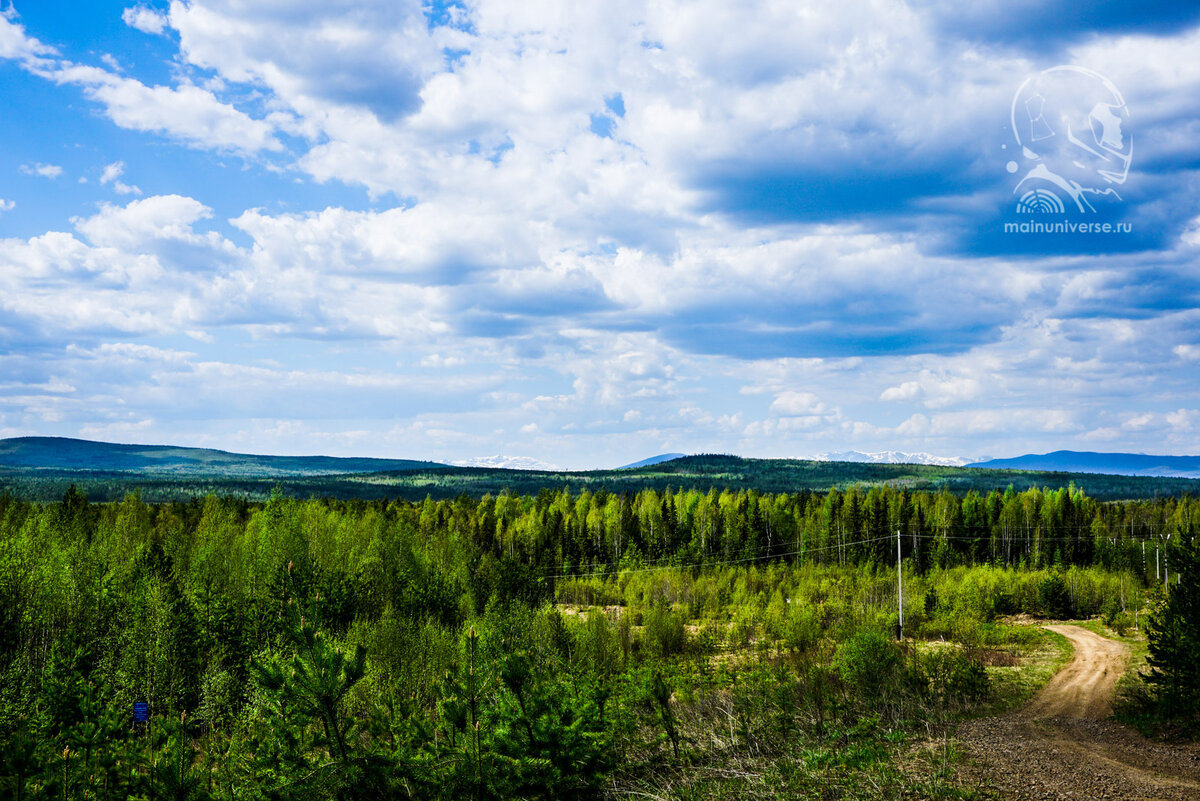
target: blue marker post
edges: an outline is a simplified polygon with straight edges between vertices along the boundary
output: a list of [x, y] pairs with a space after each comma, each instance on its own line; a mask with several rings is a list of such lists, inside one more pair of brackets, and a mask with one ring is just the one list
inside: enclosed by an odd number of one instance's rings
[[148, 728], [149, 712], [149, 706], [148, 702], [134, 702], [133, 707], [133, 721], [136, 729], [144, 727]]

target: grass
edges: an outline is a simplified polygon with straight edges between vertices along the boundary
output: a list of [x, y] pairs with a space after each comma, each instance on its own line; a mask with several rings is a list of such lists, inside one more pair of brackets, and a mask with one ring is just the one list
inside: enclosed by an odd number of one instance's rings
[[1130, 648], [1130, 666], [1134, 667], [1143, 664], [1147, 653], [1148, 645], [1144, 625], [1147, 615], [1141, 615], [1142, 626], [1139, 631], [1128, 630], [1125, 634], [1121, 634], [1104, 624], [1101, 618], [1095, 618], [1083, 621], [1071, 621], [1072, 624], [1088, 630], [1100, 636], [1123, 643]]
[[[611, 798], [676, 799], [694, 801], [777, 799], [955, 799], [959, 801], [992, 801], [995, 791], [973, 784], [957, 771], [961, 757], [954, 738], [959, 723], [967, 717], [1000, 714], [1027, 702], [1073, 655], [1065, 637], [1034, 626], [1023, 625], [992, 628], [989, 644], [1003, 648], [1017, 657], [1013, 666], [987, 668], [993, 694], [989, 700], [970, 708], [917, 709], [905, 720], [883, 721], [877, 716], [862, 717], [846, 708], [821, 736], [802, 726], [783, 736], [720, 736], [721, 747], [703, 747], [713, 736], [703, 732], [704, 719], [691, 718], [690, 751], [681, 765], [648, 758], [633, 770], [615, 779], [607, 794]], [[959, 647], [940, 643], [915, 643], [919, 647]]]
[[1028, 701], [1060, 670], [1070, 661], [1074, 652], [1067, 639], [1061, 635], [1039, 627], [1029, 627], [1023, 638], [1024, 642], [1015, 647], [1020, 664], [1010, 667], [991, 667], [987, 669], [993, 692], [992, 700], [981, 712], [989, 715], [1000, 714], [1017, 708]]

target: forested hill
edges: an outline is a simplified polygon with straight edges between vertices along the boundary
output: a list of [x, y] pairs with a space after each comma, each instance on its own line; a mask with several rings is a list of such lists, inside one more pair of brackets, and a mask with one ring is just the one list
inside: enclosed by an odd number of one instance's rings
[[220, 478], [301, 476], [408, 470], [444, 466], [436, 462], [399, 459], [347, 458], [320, 456], [278, 456], [242, 454], [210, 449], [154, 445], [119, 444], [61, 437], [20, 437], [0, 440], [0, 466], [7, 468], [59, 471], [117, 471], [151, 475], [162, 474], [193, 477]]
[[[376, 499], [452, 498], [464, 493], [476, 498], [501, 492], [534, 495], [543, 490], [635, 492], [646, 489], [752, 489], [761, 492], [827, 491], [832, 488], [884, 486], [925, 490], [946, 489], [957, 494], [1013, 489], [1078, 487], [1092, 497], [1105, 500], [1200, 495], [1199, 480], [1051, 472], [961, 468], [940, 466], [743, 458], [725, 455], [694, 455], [633, 469], [563, 472], [436, 466], [431, 463], [403, 462], [405, 468], [355, 473], [349, 465], [363, 466], [379, 460], [314, 457], [247, 457], [296, 463], [309, 468], [309, 473], [261, 470], [243, 466], [225, 471], [216, 457], [202, 468], [166, 470], [164, 460], [139, 469], [124, 461], [122, 469], [91, 460], [91, 469], [68, 469], [64, 463], [17, 463], [0, 449], [0, 490], [28, 500], [58, 501], [73, 483], [95, 501], [118, 500], [135, 490], [147, 501], [179, 500], [206, 494], [235, 495], [264, 500], [276, 486], [289, 496]], [[139, 457], [147, 459], [159, 449], [143, 448]], [[218, 451], [199, 452], [234, 457]], [[317, 474], [324, 464], [330, 472]]]

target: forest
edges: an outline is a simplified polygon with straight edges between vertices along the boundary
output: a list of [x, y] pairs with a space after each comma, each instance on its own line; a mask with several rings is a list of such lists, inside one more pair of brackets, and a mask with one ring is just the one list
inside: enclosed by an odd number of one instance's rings
[[[118, 502], [94, 503], [73, 486], [54, 503], [0, 497], [0, 795], [18, 799], [289, 799], [689, 797], [973, 797], [952, 779], [951, 721], [1027, 692], [1017, 662], [1055, 659], [1052, 638], [1010, 617], [1099, 618], [1119, 633], [1146, 623], [1193, 554], [1200, 503], [1188, 496], [1100, 502], [1075, 487], [957, 493], [875, 486], [765, 494], [754, 490], [544, 491], [416, 501], [218, 497], [150, 504], [134, 492]], [[904, 640], [895, 641], [902, 607]]]

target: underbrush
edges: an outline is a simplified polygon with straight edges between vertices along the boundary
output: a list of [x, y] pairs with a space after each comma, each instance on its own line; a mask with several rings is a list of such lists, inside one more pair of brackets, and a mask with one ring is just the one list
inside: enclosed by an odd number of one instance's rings
[[[897, 643], [874, 631], [859, 632], [840, 644], [825, 639], [807, 653], [781, 653], [741, 669], [723, 668], [697, 683], [697, 672], [704, 674], [703, 659], [680, 664], [673, 699], [681, 747], [678, 761], [661, 747], [634, 752], [613, 777], [607, 796], [693, 799], [756, 798], [913, 798], [958, 799], [989, 797], [958, 779], [954, 730], [965, 717], [1004, 710], [1025, 701], [1071, 654], [1064, 638], [1027, 627], [1006, 626], [988, 638], [998, 647], [986, 649], [943, 641]], [[1005, 664], [985, 666], [983, 656]]]

